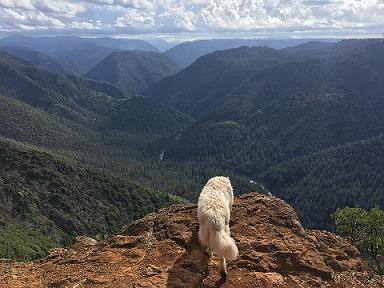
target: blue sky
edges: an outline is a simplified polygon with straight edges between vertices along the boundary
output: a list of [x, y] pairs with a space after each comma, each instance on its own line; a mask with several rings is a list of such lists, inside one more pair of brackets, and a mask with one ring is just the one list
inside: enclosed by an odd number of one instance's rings
[[0, 0], [0, 35], [6, 35], [18, 33], [26, 35], [70, 35], [93, 36], [104, 35], [122, 37], [147, 38], [160, 37], [171, 41], [200, 38], [251, 37], [274, 37], [278, 38], [295, 37], [379, 37], [384, 31], [384, 0], [198, 0], [85, 0], [81, 1], [69, 0]]

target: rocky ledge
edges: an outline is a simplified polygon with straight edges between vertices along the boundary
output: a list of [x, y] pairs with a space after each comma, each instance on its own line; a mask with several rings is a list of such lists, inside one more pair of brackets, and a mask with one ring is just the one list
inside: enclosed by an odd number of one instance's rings
[[227, 281], [220, 280], [217, 257], [208, 258], [199, 244], [197, 234], [196, 205], [182, 205], [170, 207], [149, 215], [127, 226], [122, 233], [101, 242], [85, 237], [78, 237], [76, 243], [68, 248], [53, 249], [48, 257], [33, 263], [14, 263], [7, 261], [0, 261], [0, 287], [144, 287], [338, 287], [383, 287], [384, 280], [370, 272], [360, 257], [359, 252], [345, 240], [329, 232], [303, 229], [293, 209], [282, 200], [257, 193], [251, 193], [236, 198], [232, 212], [231, 232], [238, 245], [240, 255], [238, 260], [228, 262], [229, 272]]

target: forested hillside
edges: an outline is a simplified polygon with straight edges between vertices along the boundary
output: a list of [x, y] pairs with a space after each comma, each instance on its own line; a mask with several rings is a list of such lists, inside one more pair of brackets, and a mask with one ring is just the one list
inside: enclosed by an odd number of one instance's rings
[[19, 141], [47, 149], [64, 159], [78, 162], [135, 180], [147, 186], [160, 189], [165, 192], [183, 196], [194, 201], [206, 179], [217, 174], [231, 174], [238, 185], [237, 191], [243, 192], [256, 187], [245, 178], [239, 177], [221, 169], [200, 163], [184, 163], [161, 161], [160, 156], [177, 137], [195, 121], [191, 118], [146, 97], [130, 97], [114, 86], [107, 83], [84, 79], [73, 76], [54, 75], [36, 68], [3, 52], [0, 60], [3, 77], [0, 81], [0, 99], [0, 135]]
[[142, 93], [153, 98], [178, 110], [188, 114], [197, 119], [206, 115], [212, 107], [218, 104], [222, 97], [241, 84], [254, 74], [271, 66], [280, 64], [289, 61], [290, 57], [285, 54], [271, 48], [265, 47], [241, 47], [241, 48], [219, 51], [203, 56], [191, 65], [178, 73], [156, 83]]
[[268, 188], [278, 196], [285, 199], [297, 209], [306, 226], [332, 229], [329, 219], [331, 214], [339, 207], [356, 207], [371, 208], [377, 205], [383, 207], [384, 199], [383, 191], [384, 187], [384, 137], [382, 133], [379, 136], [327, 149], [305, 156], [296, 158], [273, 167], [266, 171], [261, 178]]
[[[73, 241], [73, 236], [78, 234], [94, 236], [115, 232], [131, 221], [159, 208], [179, 201], [175, 197], [161, 193], [126, 180], [60, 161], [48, 154], [5, 139], [0, 138], [0, 223], [6, 226], [0, 226], [0, 257], [23, 259], [35, 258], [43, 255], [50, 246], [67, 244]], [[40, 237], [41, 242], [35, 243], [36, 237]]]
[[54, 58], [47, 55], [41, 52], [33, 50], [28, 48], [15, 46], [0, 46], [0, 49], [5, 51], [12, 55], [38, 67], [47, 71], [54, 73], [70, 74], [75, 68], [71, 66], [64, 62], [63, 63]]

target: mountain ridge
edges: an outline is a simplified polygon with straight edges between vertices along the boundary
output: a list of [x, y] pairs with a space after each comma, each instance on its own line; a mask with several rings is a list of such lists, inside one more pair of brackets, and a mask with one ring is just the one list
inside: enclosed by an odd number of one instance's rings
[[[208, 40], [199, 40], [184, 42], [176, 45], [163, 53], [172, 59], [182, 67], [187, 67], [200, 57], [207, 54], [220, 50], [224, 50], [238, 48], [242, 46], [255, 47], [261, 47], [265, 46], [276, 49], [280, 49], [286, 47], [294, 46], [308, 41], [308, 39], [212, 39]], [[327, 41], [334, 42], [334, 39], [323, 39], [323, 41]]]
[[55, 73], [69, 74], [73, 70], [71, 66], [66, 64], [67, 63], [62, 63], [56, 59], [45, 54], [41, 52], [33, 50], [28, 48], [15, 46], [0, 46], [0, 49], [5, 51], [10, 54], [16, 57], [24, 60], [28, 62], [33, 65], [50, 72]]
[[138, 93], [148, 87], [152, 84], [162, 79], [179, 71], [179, 67], [171, 60], [162, 54], [155, 52], [129, 51], [117, 51], [110, 54], [99, 63], [90, 71], [84, 76], [87, 78], [109, 82], [130, 93]]
[[99, 46], [122, 50], [129, 50], [140, 49], [146, 51], [159, 51], [154, 46], [143, 40], [131, 39], [116, 39], [107, 37], [97, 38], [86, 38], [74, 36], [39, 37], [32, 37], [16, 35], [0, 38], [0, 45], [12, 45], [26, 47], [45, 53], [51, 56], [57, 56], [81, 44], [85, 44], [90, 43]]
[[188, 114], [196, 119], [203, 118], [216, 103], [223, 97], [254, 74], [259, 71], [282, 62], [288, 61], [289, 56], [274, 49], [267, 47], [242, 47], [226, 50], [218, 51], [202, 56], [191, 65], [177, 73], [157, 82], [144, 91], [143, 94], [151, 97], [184, 113]]

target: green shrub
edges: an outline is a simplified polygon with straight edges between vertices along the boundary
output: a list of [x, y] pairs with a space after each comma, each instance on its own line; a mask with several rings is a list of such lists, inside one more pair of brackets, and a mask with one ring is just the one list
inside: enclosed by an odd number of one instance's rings
[[21, 261], [29, 261], [37, 259], [42, 257], [46, 255], [49, 249], [55, 246], [55, 242], [49, 237], [31, 228], [25, 226], [16, 222], [12, 222], [0, 227], [0, 258], [4, 258], [16, 260]]
[[337, 232], [348, 239], [357, 247], [358, 247], [362, 254], [367, 260], [378, 272], [383, 273], [384, 269], [383, 265], [384, 263], [384, 212], [378, 208], [374, 208], [369, 211], [359, 208], [348, 208], [337, 209], [333, 216], [337, 227]]

